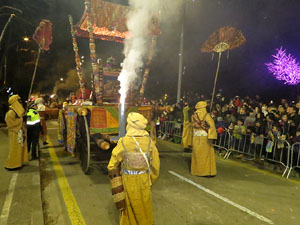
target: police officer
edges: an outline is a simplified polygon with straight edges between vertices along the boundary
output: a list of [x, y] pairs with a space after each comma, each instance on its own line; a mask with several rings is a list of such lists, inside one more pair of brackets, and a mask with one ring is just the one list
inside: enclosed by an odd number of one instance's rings
[[27, 113], [27, 138], [28, 152], [29, 152], [31, 148], [32, 151], [32, 158], [33, 160], [38, 158], [39, 156], [37, 150], [39, 138], [39, 135], [41, 127], [40, 118], [39, 114], [37, 110], [37, 105], [33, 103], [32, 102], [29, 106], [29, 109]]

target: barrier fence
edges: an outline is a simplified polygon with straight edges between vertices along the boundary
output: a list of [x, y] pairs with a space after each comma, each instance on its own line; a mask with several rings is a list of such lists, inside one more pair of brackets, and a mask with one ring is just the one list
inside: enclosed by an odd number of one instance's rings
[[[220, 153], [224, 159], [228, 159], [233, 152], [239, 154], [249, 160], [264, 160], [274, 163], [274, 169], [280, 166], [283, 170], [282, 177], [286, 176], [286, 178], [289, 178], [291, 171], [296, 169], [300, 169], [300, 142], [297, 142], [292, 145], [286, 140], [280, 139], [271, 140], [267, 137], [261, 136], [254, 136], [249, 134], [241, 135], [235, 135], [227, 131], [222, 134], [218, 134], [217, 140], [214, 140], [214, 146]], [[182, 132], [183, 128], [183, 124], [179, 122], [171, 121], [165, 121], [160, 124], [159, 134], [162, 139], [170, 140], [176, 143], [181, 143]]]
[[287, 178], [289, 178], [291, 171], [297, 169], [295, 168], [300, 169], [300, 142], [297, 142], [293, 144], [291, 150], [291, 159], [289, 167], [289, 172], [288, 170]]

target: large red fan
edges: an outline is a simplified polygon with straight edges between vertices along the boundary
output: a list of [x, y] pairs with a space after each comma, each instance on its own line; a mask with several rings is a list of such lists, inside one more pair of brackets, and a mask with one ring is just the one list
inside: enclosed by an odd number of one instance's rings
[[210, 35], [208, 39], [206, 40], [201, 49], [201, 52], [217, 52], [219, 56], [215, 78], [213, 90], [210, 106], [210, 110], [211, 112], [212, 108], [215, 92], [216, 85], [219, 69], [222, 52], [228, 50], [228, 51], [241, 46], [241, 45], [245, 44], [246, 40], [246, 39], [241, 31], [234, 27], [222, 27]]
[[247, 41], [241, 31], [234, 27], [222, 27], [210, 35], [208, 39], [206, 40], [201, 49], [201, 52], [222, 52], [226, 50], [231, 50], [235, 48], [239, 47], [244, 44]]
[[[35, 64], [34, 70], [31, 82], [31, 84], [29, 92], [28, 99], [30, 99], [30, 97], [32, 90], [33, 85], [35, 78], [39, 60], [40, 54], [42, 50], [48, 51], [49, 49], [50, 51], [50, 45], [52, 42], [52, 25], [51, 21], [45, 19], [41, 21], [38, 27], [37, 27], [33, 36], [33, 40], [39, 45], [37, 57]], [[27, 104], [26, 111], [28, 107], [28, 105]]]
[[38, 27], [37, 27], [33, 36], [33, 38], [42, 50], [46, 50], [46, 51], [50, 50], [50, 45], [52, 42], [52, 25], [51, 21], [45, 19], [41, 21]]

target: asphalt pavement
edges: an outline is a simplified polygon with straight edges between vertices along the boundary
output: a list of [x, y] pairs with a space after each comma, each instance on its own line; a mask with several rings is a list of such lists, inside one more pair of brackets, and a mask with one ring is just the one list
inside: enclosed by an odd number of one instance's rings
[[37, 160], [31, 161], [25, 165], [22, 169], [14, 171], [7, 171], [4, 167], [8, 154], [8, 133], [6, 128], [3, 126], [0, 130], [0, 225], [40, 225], [44, 224], [41, 196], [39, 161]]
[[[300, 179], [286, 179], [281, 177], [279, 173], [273, 173], [266, 164], [262, 170], [262, 164], [258, 165], [252, 162], [244, 162], [233, 159], [225, 160], [216, 154], [217, 164], [217, 176], [212, 178], [197, 177], [190, 175], [190, 163], [191, 153], [184, 153], [181, 146], [167, 141], [158, 140], [161, 164], [161, 170], [159, 178], [152, 188], [155, 225], [254, 225], [267, 224], [298, 225], [300, 220]], [[107, 161], [94, 161], [89, 176], [82, 172], [78, 158], [70, 155], [65, 151], [63, 146], [57, 144], [57, 125], [55, 121], [48, 122], [50, 141], [49, 147], [42, 147], [42, 159], [40, 160], [42, 200], [45, 224], [49, 225], [60, 224], [115, 225], [119, 224], [119, 215], [113, 203], [109, 181], [106, 169]], [[30, 165], [19, 172], [16, 188], [14, 194], [11, 212], [8, 222], [13, 221], [12, 214], [17, 210], [17, 206], [27, 204], [22, 198], [30, 198], [31, 191], [22, 189], [20, 176], [24, 176], [31, 185], [31, 189], [33, 181], [29, 182], [29, 175], [34, 173], [24, 171], [37, 169], [34, 165]], [[8, 191], [8, 187], [13, 174], [2, 169], [0, 173], [1, 182], [0, 209], [3, 205]], [[0, 144], [8, 140], [5, 131], [0, 130]], [[3, 166], [5, 156], [5, 147], [1, 147], [0, 157]], [[25, 223], [6, 223], [9, 224], [29, 224]], [[22, 195], [16, 194], [20, 190]]]

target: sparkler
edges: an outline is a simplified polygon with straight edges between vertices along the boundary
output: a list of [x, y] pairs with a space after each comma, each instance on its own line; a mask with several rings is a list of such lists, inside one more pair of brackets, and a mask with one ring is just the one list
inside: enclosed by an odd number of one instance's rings
[[135, 9], [128, 14], [127, 21], [127, 25], [130, 36], [128, 35], [126, 36], [124, 49], [125, 57], [123, 64], [122, 70], [118, 78], [120, 82], [120, 103], [119, 108], [120, 112], [119, 116], [119, 136], [122, 137], [126, 132], [120, 129], [126, 126], [120, 126], [125, 124], [125, 119], [120, 118], [125, 115], [125, 103], [126, 95], [128, 91], [130, 86], [134, 80], [138, 78], [137, 71], [142, 68], [144, 64], [143, 60], [147, 52], [150, 40], [149, 36], [151, 33], [149, 26], [151, 24], [153, 16], [157, 11], [158, 13], [160, 7], [159, 0], [146, 1], [134, 0], [129, 1], [131, 7]]
[[300, 66], [296, 59], [291, 54], [287, 54], [285, 48], [284, 50], [281, 46], [280, 49], [275, 49], [277, 50], [277, 54], [276, 55], [272, 55], [274, 59], [273, 62], [267, 63], [265, 64], [270, 72], [274, 75], [277, 80], [283, 80], [284, 84], [291, 85], [297, 85], [300, 81]]

